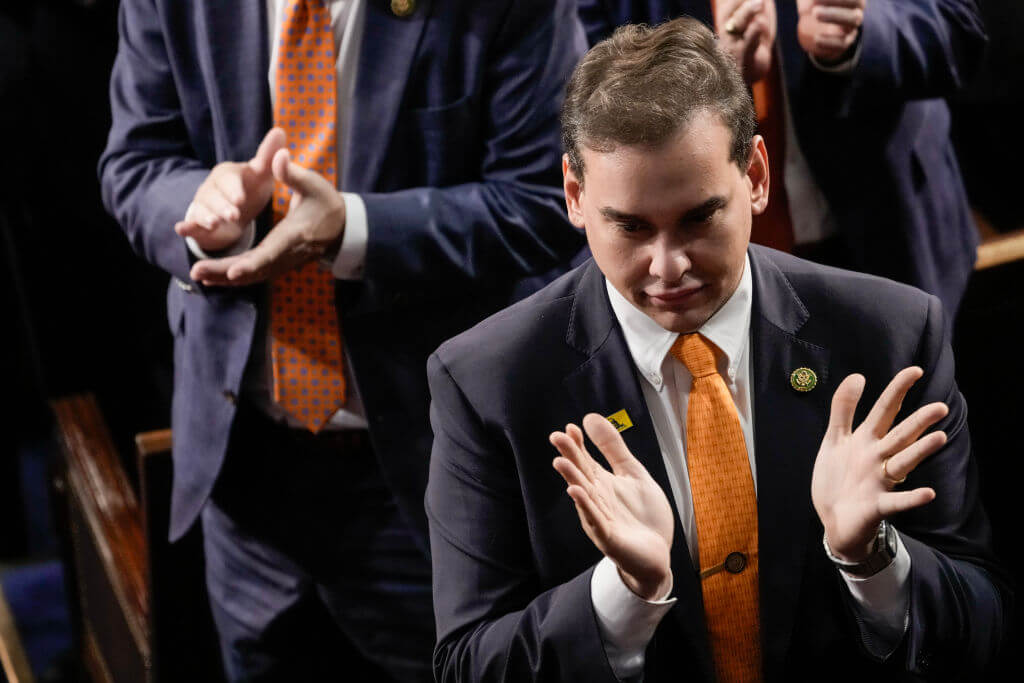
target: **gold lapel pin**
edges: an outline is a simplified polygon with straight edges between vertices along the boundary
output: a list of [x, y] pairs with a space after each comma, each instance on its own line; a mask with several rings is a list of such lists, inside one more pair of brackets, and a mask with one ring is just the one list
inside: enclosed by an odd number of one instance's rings
[[791, 373], [790, 380], [791, 387], [798, 392], [809, 392], [815, 388], [818, 380], [815, 372], [809, 368], [801, 367], [796, 369]]
[[415, 0], [391, 0], [390, 6], [392, 11], [397, 17], [404, 18], [410, 16], [415, 11], [416, 7]]
[[622, 432], [632, 427], [634, 425], [625, 409], [623, 409], [615, 413], [606, 417], [606, 418], [618, 432]]

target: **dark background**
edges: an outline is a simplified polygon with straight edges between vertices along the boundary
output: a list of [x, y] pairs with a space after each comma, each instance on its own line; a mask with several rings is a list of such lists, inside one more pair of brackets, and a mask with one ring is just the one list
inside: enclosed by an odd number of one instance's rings
[[[107, 85], [117, 39], [115, 0], [37, 0], [33, 2], [6, 1], [0, 11], [0, 308], [0, 376], [7, 380], [0, 435], [0, 563], [53, 554], [45, 497], [32, 479], [46, 470], [38, 462], [53, 455], [47, 399], [86, 390], [96, 394], [121, 453], [132, 453], [131, 439], [136, 432], [168, 426], [171, 379], [171, 343], [165, 320], [164, 295], [168, 277], [133, 254], [119, 228], [102, 208], [95, 168], [109, 124]], [[971, 407], [970, 424], [999, 553], [1016, 574], [1017, 521], [1021, 518], [1014, 467], [1020, 453], [1018, 389], [1024, 376], [1020, 351], [1024, 337], [1024, 264], [1015, 263], [975, 274], [954, 330], [960, 383]], [[973, 207], [996, 232], [1024, 229], [1018, 147], [1024, 95], [1024, 3], [1019, 0], [978, 0], [992, 38], [986, 68], [953, 102], [957, 148]]]

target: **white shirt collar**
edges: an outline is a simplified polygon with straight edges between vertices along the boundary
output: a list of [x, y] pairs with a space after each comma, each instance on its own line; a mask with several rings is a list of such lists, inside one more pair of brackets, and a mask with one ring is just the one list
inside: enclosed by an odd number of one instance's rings
[[[623, 331], [626, 342], [635, 363], [641, 374], [659, 392], [663, 383], [662, 368], [666, 355], [679, 334], [664, 329], [625, 298], [606, 278], [606, 286], [613, 311]], [[698, 331], [720, 349], [724, 356], [724, 367], [720, 365], [720, 370], [725, 370], [731, 379], [735, 377], [749, 338], [752, 303], [752, 282], [749, 259], [747, 255], [739, 285], [727, 301]]]

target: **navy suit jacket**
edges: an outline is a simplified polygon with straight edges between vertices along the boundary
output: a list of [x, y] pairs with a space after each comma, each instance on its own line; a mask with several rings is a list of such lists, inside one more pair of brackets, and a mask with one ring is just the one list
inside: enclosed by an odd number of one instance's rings
[[[385, 0], [368, 0], [347, 141], [343, 153], [345, 190], [362, 194], [370, 225], [364, 280], [337, 283], [337, 300], [346, 344], [370, 424], [371, 438], [386, 477], [411, 523], [426, 536], [422, 505], [430, 444], [425, 359], [438, 344], [516, 298], [520, 281], [553, 270], [579, 250], [583, 238], [566, 222], [561, 188], [558, 110], [565, 81], [586, 46], [573, 1], [560, 0], [420, 0], [410, 17], [396, 17]], [[169, 322], [175, 337], [174, 472], [171, 535], [178, 538], [194, 522], [220, 471], [254, 334], [262, 334], [265, 287], [204, 289], [188, 278], [192, 257], [171, 226], [183, 217], [196, 189], [217, 162], [250, 159], [272, 124], [268, 83], [267, 3], [248, 0], [123, 0], [120, 10], [120, 44], [111, 79], [112, 129], [100, 165], [104, 201], [139, 254], [174, 276], [168, 295]], [[270, 228], [266, 214], [257, 226], [259, 237]]]
[[[980, 504], [977, 473], [971, 456], [965, 404], [955, 384], [952, 351], [944, 338], [943, 309], [938, 299], [913, 288], [866, 275], [823, 267], [761, 247], [750, 246], [754, 306], [751, 325], [754, 433], [757, 459], [762, 640], [766, 681], [873, 681], [899, 679], [907, 674], [972, 681], [967, 672], [991, 660], [1006, 623], [1007, 590], [991, 558], [988, 522]], [[591, 262], [443, 345], [429, 360], [434, 442], [426, 500], [430, 527], [438, 639], [434, 662], [439, 681], [613, 681], [589, 596], [592, 570], [601, 555], [582, 530], [564, 482], [553, 469], [548, 434], [592, 411], [606, 416], [625, 409], [635, 425], [621, 433], [627, 445], [667, 493], [670, 486], [632, 358], [609, 303], [602, 273]], [[945, 401], [951, 410], [938, 426], [948, 434], [948, 443], [908, 477], [906, 487], [933, 486], [938, 496], [932, 503], [892, 519], [912, 559], [908, 630], [897, 652], [882, 664], [863, 651], [847, 588], [822, 549], [823, 530], [809, 498], [812, 467], [827, 424], [832, 393], [846, 375], [860, 371], [868, 379], [856, 420], [859, 424], [896, 371], [914, 363], [926, 372], [907, 397], [898, 421], [926, 402]], [[675, 604], [660, 624], [648, 649], [644, 681], [712, 681], [699, 580], [670, 494], [676, 525], [672, 552]], [[801, 366], [815, 370], [819, 386], [806, 394], [790, 388], [790, 373]]]
[[[950, 111], [945, 99], [962, 88], [979, 66], [987, 38], [974, 0], [869, 0], [862, 27], [860, 59], [850, 74], [830, 74], [816, 69], [798, 43], [796, 1], [776, 2], [783, 74], [796, 133], [809, 166], [834, 215], [852, 268], [903, 281], [940, 297], [951, 317], [957, 309], [976, 258], [977, 235], [950, 136]], [[592, 43], [609, 35], [615, 26], [625, 23], [658, 23], [687, 13], [713, 26], [709, 0], [580, 0], [580, 14]]]

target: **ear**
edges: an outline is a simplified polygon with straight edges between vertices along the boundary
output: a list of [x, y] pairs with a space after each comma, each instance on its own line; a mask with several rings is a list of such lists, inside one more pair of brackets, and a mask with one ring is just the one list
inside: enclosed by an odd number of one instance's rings
[[755, 135], [752, 140], [751, 149], [746, 171], [746, 175], [750, 185], [752, 214], [758, 215], [764, 212], [768, 203], [770, 184], [770, 173], [767, 152], [763, 137], [759, 135]]
[[563, 154], [562, 160], [563, 186], [567, 209], [568, 217], [572, 224], [579, 229], [584, 229], [583, 212], [581, 204], [582, 182], [573, 171], [570, 166], [567, 154]]

